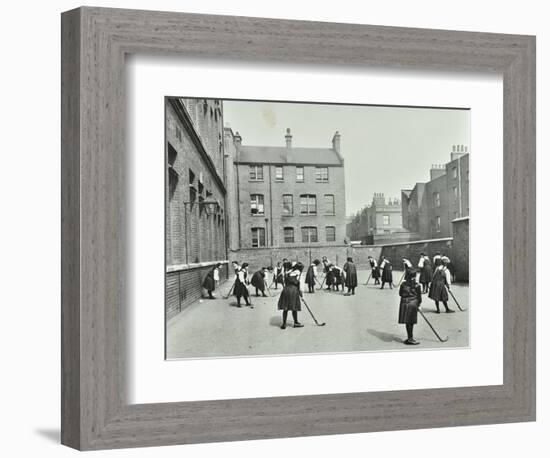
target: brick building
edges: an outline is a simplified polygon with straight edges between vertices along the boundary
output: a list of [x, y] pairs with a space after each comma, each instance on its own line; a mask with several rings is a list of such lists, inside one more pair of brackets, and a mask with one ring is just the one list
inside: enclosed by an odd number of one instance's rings
[[409, 231], [403, 228], [402, 221], [402, 217], [401, 202], [396, 198], [392, 198], [386, 199], [384, 193], [374, 193], [371, 203], [358, 212], [348, 224], [348, 235], [351, 240], [356, 241], [361, 241], [362, 244], [375, 244], [409, 240]]
[[405, 228], [416, 234], [418, 238], [424, 239], [446, 237], [453, 237], [453, 221], [462, 218], [469, 217], [469, 160], [468, 147], [463, 145], [453, 145], [450, 161], [443, 165], [432, 165], [430, 172], [430, 181], [423, 183], [416, 183], [412, 189], [402, 190], [402, 221]]
[[227, 162], [234, 164], [228, 172], [228, 182], [232, 183], [227, 204], [236, 210], [230, 219], [229, 236], [231, 250], [258, 248], [290, 248], [300, 246], [322, 246], [344, 244], [346, 227], [344, 161], [340, 149], [340, 134], [335, 132], [330, 148], [306, 148], [293, 146], [290, 129], [286, 130], [285, 145], [280, 147], [243, 145], [241, 135], [226, 127], [225, 139]]
[[[223, 114], [221, 101], [209, 99], [194, 99], [166, 98], [165, 104], [166, 134], [166, 231], [166, 316], [171, 317], [201, 297], [201, 281], [216, 262], [227, 263], [226, 226], [226, 192], [225, 161], [223, 143]], [[222, 276], [227, 276], [227, 270], [222, 268]]]

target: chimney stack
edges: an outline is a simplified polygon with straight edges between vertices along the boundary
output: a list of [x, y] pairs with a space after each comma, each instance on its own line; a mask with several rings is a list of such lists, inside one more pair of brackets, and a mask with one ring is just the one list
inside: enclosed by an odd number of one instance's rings
[[340, 141], [341, 137], [338, 131], [336, 131], [334, 135], [332, 141], [333, 149], [340, 157]]
[[466, 154], [468, 154], [468, 146], [461, 144], [463, 145], [453, 145], [451, 155], [451, 161], [453, 161], [461, 157]]
[[441, 176], [445, 175], [446, 171], [445, 165], [437, 164], [432, 164], [430, 171], [430, 181], [431, 181]]
[[292, 137], [290, 128], [287, 128], [286, 131], [285, 139], [287, 148], [291, 148], [292, 146]]
[[234, 137], [234, 142], [236, 146], [240, 146], [242, 142], [242, 138], [238, 131], [236, 131]]

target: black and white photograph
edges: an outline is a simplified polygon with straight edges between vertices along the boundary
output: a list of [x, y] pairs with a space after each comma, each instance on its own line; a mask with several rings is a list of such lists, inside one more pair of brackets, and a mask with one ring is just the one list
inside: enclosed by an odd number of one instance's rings
[[166, 96], [165, 101], [165, 155], [166, 159], [165, 246], [166, 272], [165, 281], [166, 359], [173, 359], [458, 348], [469, 346], [469, 252], [470, 110], [466, 107], [421, 107], [224, 99]]

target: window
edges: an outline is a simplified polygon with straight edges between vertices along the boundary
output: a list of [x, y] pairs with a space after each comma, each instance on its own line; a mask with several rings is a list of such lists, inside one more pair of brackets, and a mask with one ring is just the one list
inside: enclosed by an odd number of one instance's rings
[[457, 167], [453, 167], [452, 170], [452, 174], [453, 178], [457, 178]]
[[326, 226], [326, 241], [329, 242], [334, 242], [336, 238], [335, 226]]
[[294, 243], [294, 228], [292, 227], [285, 227], [284, 230], [284, 242], [287, 243]]
[[250, 168], [250, 173], [249, 177], [250, 181], [263, 181], [263, 166], [261, 165], [251, 165]]
[[177, 126], [176, 125], [175, 131], [175, 135], [178, 140], [182, 141], [182, 133], [181, 129]]
[[441, 220], [440, 216], [437, 216], [436, 219], [436, 232], [441, 232]]
[[330, 194], [325, 194], [324, 198], [325, 202], [325, 215], [333, 215], [335, 214], [335, 210], [334, 195]]
[[440, 198], [440, 194], [439, 192], [435, 192], [434, 195], [434, 203], [436, 207], [439, 207], [441, 205]]
[[275, 169], [275, 177], [276, 181], [282, 181], [284, 180], [283, 173], [283, 167], [281, 166], [276, 166]]
[[297, 166], [296, 169], [296, 181], [299, 182], [304, 182], [304, 167], [302, 166]]
[[328, 167], [316, 167], [316, 181], [319, 182], [328, 182]]
[[252, 228], [252, 247], [265, 247], [266, 245], [265, 232], [265, 228]]
[[251, 194], [251, 214], [254, 215], [263, 215], [264, 213], [264, 196], [261, 194]]
[[293, 215], [293, 195], [289, 194], [285, 194], [284, 196], [283, 194], [283, 216], [289, 216]]
[[302, 242], [305, 243], [313, 243], [318, 242], [317, 229], [316, 227], [302, 227], [301, 232], [302, 230]]
[[176, 191], [179, 179], [179, 175], [174, 168], [174, 165], [177, 158], [177, 153], [170, 143], [168, 143], [168, 168], [169, 190], [169, 200], [172, 200]]
[[453, 187], [453, 194], [455, 199], [459, 198], [458, 197], [458, 189], [455, 185], [455, 187]]
[[383, 225], [390, 225], [390, 215], [385, 214], [384, 216], [383, 214]]
[[314, 195], [305, 194], [300, 196], [300, 213], [303, 214], [315, 214], [317, 213], [316, 206], [316, 196]]
[[454, 219], [460, 218], [459, 217], [459, 213], [460, 212], [456, 211], [454, 213]]
[[466, 172], [466, 180], [469, 181], [469, 168]]

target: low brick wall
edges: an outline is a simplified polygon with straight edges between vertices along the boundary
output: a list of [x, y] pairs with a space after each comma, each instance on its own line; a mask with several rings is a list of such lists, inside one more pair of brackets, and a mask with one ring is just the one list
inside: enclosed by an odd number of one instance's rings
[[453, 233], [453, 253], [452, 260], [454, 267], [455, 280], [462, 282], [469, 282], [469, 218], [462, 218], [452, 221]]
[[289, 248], [257, 248], [243, 249], [229, 254], [229, 261], [237, 260], [239, 263], [248, 262], [250, 266], [249, 270], [252, 272], [262, 267], [269, 266], [274, 266], [285, 257], [291, 261], [300, 261], [307, 266], [312, 261], [316, 259], [321, 260], [322, 256], [327, 256], [330, 261], [342, 266], [346, 261], [347, 257], [352, 257], [357, 266], [361, 268], [367, 268], [368, 264], [367, 259], [369, 255], [377, 259], [379, 258], [382, 248], [381, 246], [358, 245], [353, 247], [348, 245], [340, 245], [336, 246], [316, 247], [310, 248], [306, 246]]
[[423, 252], [431, 258], [438, 252], [448, 256], [451, 258], [452, 254], [453, 238], [445, 238], [441, 239], [424, 240], [411, 242], [384, 245], [381, 254], [388, 258], [396, 270], [402, 270], [402, 258], [404, 257], [410, 260], [415, 266], [418, 261], [421, 253]]
[[[171, 269], [166, 273], [165, 298], [166, 318], [169, 319], [176, 315], [194, 302], [201, 298], [202, 294], [202, 283], [206, 275], [212, 268], [214, 263], [203, 263], [205, 264], [187, 266], [177, 269]], [[223, 283], [228, 277], [228, 268], [227, 263], [220, 269], [220, 283]]]
[[451, 259], [451, 269], [454, 275], [454, 281], [466, 283], [469, 282], [469, 218], [462, 219], [453, 221], [453, 238], [448, 238], [416, 241], [412, 242], [388, 244], [382, 246], [381, 254], [387, 257], [397, 270], [402, 270], [402, 258], [405, 257], [411, 260], [415, 266], [422, 251], [431, 258], [439, 251]]

